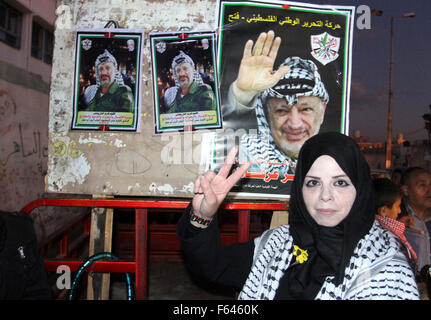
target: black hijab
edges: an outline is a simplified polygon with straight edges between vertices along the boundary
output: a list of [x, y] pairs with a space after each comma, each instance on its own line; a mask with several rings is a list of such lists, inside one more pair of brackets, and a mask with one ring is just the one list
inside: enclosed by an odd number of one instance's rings
[[[345, 269], [359, 240], [370, 230], [375, 218], [373, 207], [373, 188], [369, 167], [360, 149], [354, 140], [347, 136], [339, 133], [329, 132], [319, 134], [307, 140], [300, 151], [298, 159], [294, 181], [292, 185], [290, 202], [289, 217], [290, 230], [295, 244], [302, 249], [306, 249], [309, 255], [306, 263], [298, 264], [286, 270], [288, 298], [297, 299], [313, 299], [319, 291], [327, 275], [334, 276], [335, 285], [339, 285], [343, 281]], [[303, 199], [302, 188], [305, 176], [316, 159], [323, 155], [328, 155], [334, 158], [343, 171], [348, 175], [356, 189], [356, 198], [349, 213], [337, 226], [327, 227], [318, 225], [310, 215], [307, 210]]]

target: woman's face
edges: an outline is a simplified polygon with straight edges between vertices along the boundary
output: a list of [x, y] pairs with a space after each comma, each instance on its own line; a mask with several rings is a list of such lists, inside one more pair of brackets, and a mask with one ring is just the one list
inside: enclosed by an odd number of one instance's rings
[[350, 179], [347, 175], [340, 167], [333, 157], [327, 155], [323, 155], [315, 160], [305, 177], [302, 189], [305, 204], [308, 211], [317, 224], [324, 226], [331, 227], [338, 225], [348, 214], [356, 198], [356, 190]]

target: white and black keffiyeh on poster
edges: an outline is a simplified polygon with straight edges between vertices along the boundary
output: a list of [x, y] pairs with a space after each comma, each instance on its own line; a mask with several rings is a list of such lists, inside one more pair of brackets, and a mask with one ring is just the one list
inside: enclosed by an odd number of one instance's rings
[[[346, 6], [316, 5], [282, 1], [239, 1], [219, 0], [218, 11], [219, 42], [218, 49], [219, 81], [224, 131], [207, 135], [202, 169], [218, 171], [231, 147], [239, 145], [238, 163], [249, 160], [253, 163], [245, 175], [232, 190], [233, 195], [258, 198], [289, 198], [290, 186], [295, 174], [296, 161], [299, 150], [305, 140], [319, 132], [334, 131], [348, 134], [348, 123], [354, 7]], [[280, 75], [275, 83], [267, 80], [275, 74]], [[267, 73], [258, 72], [263, 68]]]
[[144, 31], [140, 29], [127, 29], [108, 28], [104, 29], [78, 29], [76, 36], [76, 47], [72, 130], [122, 131], [132, 131], [139, 132], [140, 128], [141, 92], [141, 79], [142, 51], [144, 36]]
[[163, 134], [210, 129], [214, 130], [222, 128], [221, 113], [219, 99], [219, 88], [215, 72], [217, 68], [216, 61], [216, 36], [215, 31], [181, 31], [177, 32], [150, 32], [153, 73], [154, 119], [155, 134]]

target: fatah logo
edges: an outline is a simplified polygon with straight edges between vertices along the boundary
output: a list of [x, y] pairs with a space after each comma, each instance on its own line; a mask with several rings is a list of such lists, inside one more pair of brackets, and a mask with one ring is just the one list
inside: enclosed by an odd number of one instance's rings
[[87, 51], [90, 49], [91, 49], [92, 45], [92, 41], [89, 39], [84, 39], [83, 41], [82, 39], [81, 45], [82, 43], [82, 48]]
[[338, 53], [340, 45], [340, 38], [334, 37], [326, 32], [318, 35], [311, 35], [311, 47], [312, 49], [311, 54], [313, 57], [324, 65], [325, 65], [337, 59], [339, 55]]
[[162, 53], [166, 50], [166, 43], [162, 41], [156, 43], [156, 48], [157, 52]]

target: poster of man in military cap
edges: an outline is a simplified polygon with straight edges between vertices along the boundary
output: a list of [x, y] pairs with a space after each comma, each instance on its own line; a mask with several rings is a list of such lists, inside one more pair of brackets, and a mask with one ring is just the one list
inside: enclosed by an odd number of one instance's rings
[[215, 32], [190, 32], [158, 33], [150, 33], [152, 53], [153, 71], [153, 83], [155, 134], [174, 132], [193, 131], [203, 129], [217, 129], [222, 127], [222, 122], [220, 109], [218, 81], [216, 74], [216, 51]]
[[101, 29], [97, 30], [78, 30], [76, 40], [76, 62], [74, 94], [74, 112], [72, 129], [111, 130], [139, 131], [140, 94], [141, 50], [144, 36], [142, 31], [138, 30], [112, 29]]
[[336, 131], [348, 134], [348, 123], [352, 40], [354, 7], [319, 5], [280, 1], [244, 1], [218, 0], [219, 44], [218, 48], [220, 91], [224, 128], [224, 133], [208, 134], [203, 145], [209, 149], [201, 151], [208, 156], [201, 169], [217, 171], [232, 146], [239, 145], [238, 164], [248, 160], [252, 163], [245, 175], [233, 189], [233, 194], [256, 197], [289, 197], [291, 183], [294, 177], [299, 150], [306, 140], [319, 132]]

